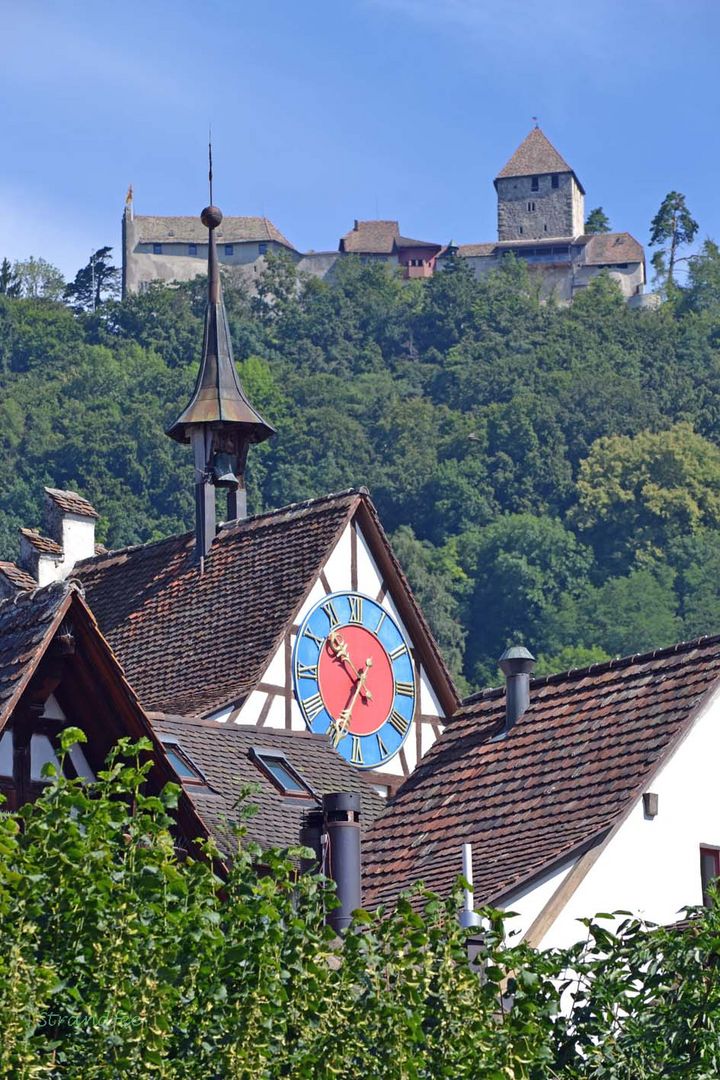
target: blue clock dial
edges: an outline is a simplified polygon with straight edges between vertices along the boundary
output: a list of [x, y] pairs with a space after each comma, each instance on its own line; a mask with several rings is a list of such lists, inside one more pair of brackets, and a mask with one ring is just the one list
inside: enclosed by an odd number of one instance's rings
[[375, 600], [355, 592], [339, 592], [327, 596], [308, 613], [297, 634], [292, 660], [294, 693], [308, 728], [316, 733], [327, 734], [340, 753], [355, 766], [368, 769], [376, 768], [396, 756], [410, 732], [415, 712], [417, 693], [413, 659], [408, 643], [393, 616]]

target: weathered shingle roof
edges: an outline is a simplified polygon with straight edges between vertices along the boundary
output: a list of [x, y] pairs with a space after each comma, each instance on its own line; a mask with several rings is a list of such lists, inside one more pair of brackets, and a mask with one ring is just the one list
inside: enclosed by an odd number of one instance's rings
[[228, 525], [215, 539], [202, 576], [193, 555], [194, 535], [185, 534], [147, 545], [108, 553], [79, 563], [73, 572], [85, 585], [87, 600], [102, 630], [123, 665], [129, 680], [147, 709], [184, 714], [206, 713], [245, 696], [260, 678], [294, 615], [363, 494], [353, 490], [301, 503]]
[[0, 572], [14, 589], [21, 590], [31, 590], [37, 587], [37, 582], [31, 575], [12, 562], [4, 561], [0, 561]]
[[193, 718], [156, 715], [151, 717], [154, 730], [161, 736], [173, 736], [200, 769], [212, 791], [189, 784], [184, 787], [200, 816], [227, 854], [231, 854], [235, 844], [230, 825], [239, 821], [238, 803], [244, 787], [249, 784], [258, 785], [258, 791], [247, 800], [259, 808], [247, 823], [247, 836], [264, 847], [297, 845], [303, 812], [315, 803], [283, 796], [251, 758], [252, 747], [282, 753], [318, 796], [343, 790], [361, 794], [361, 819], [366, 828], [379, 815], [385, 803], [358, 770], [349, 765], [324, 737], [304, 732], [289, 732], [227, 724]]
[[489, 256], [493, 254], [497, 245], [494, 243], [474, 243], [470, 244], [462, 244], [458, 246], [458, 254], [463, 257], [468, 257]]
[[[197, 216], [136, 216], [134, 218], [140, 243], [186, 243], [207, 244], [207, 229]], [[274, 224], [267, 217], [245, 216], [243, 217], [225, 217], [216, 231], [218, 243], [235, 243], [269, 241], [274, 241], [294, 251], [293, 246]]]
[[[541, 130], [536, 126], [530, 132], [497, 175], [496, 179], [553, 173], [574, 173], [574, 171], [563, 158]], [[582, 185], [577, 181], [582, 191]]]
[[644, 253], [642, 245], [630, 234], [626, 232], [619, 233], [589, 234], [581, 237], [579, 241], [585, 244], [583, 260], [588, 265], [610, 265], [618, 263], [639, 263], [644, 261]]
[[4, 722], [6, 718], [35, 667], [44, 642], [48, 639], [67, 605], [70, 587], [63, 584], [53, 584], [32, 593], [26, 592], [0, 602], [0, 723]]
[[720, 679], [720, 636], [532, 681], [529, 708], [505, 739], [493, 740], [504, 724], [504, 689], [489, 690], [467, 701], [373, 827], [365, 851], [365, 889], [369, 904], [396, 898], [399, 891], [418, 880], [447, 894], [460, 871], [460, 844], [472, 843], [476, 897], [480, 903], [502, 900], [546, 870], [600, 839], [624, 814], [686, 729], [703, 697]]
[[86, 499], [75, 492], [45, 487], [45, 491], [55, 505], [62, 511], [80, 516], [98, 518], [99, 514]]
[[39, 552], [61, 558], [63, 555], [63, 549], [58, 543], [50, 538], [41, 535], [37, 529], [20, 528], [19, 533]]

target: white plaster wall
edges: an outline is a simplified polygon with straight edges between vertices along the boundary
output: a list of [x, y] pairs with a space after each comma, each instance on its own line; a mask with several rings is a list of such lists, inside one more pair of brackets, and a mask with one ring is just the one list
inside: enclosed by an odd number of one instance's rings
[[64, 555], [63, 561], [60, 565], [62, 578], [67, 577], [76, 563], [81, 560], [95, 555], [95, 519], [83, 516], [69, 515], [64, 515], [62, 522], [62, 544]]
[[[653, 820], [645, 819], [641, 797], [629, 816], [601, 854], [540, 944], [544, 947], [568, 945], [579, 939], [583, 931], [577, 920], [597, 913], [625, 909], [659, 923], [672, 923], [684, 906], [702, 903], [699, 849], [702, 844], [720, 846], [720, 789], [717, 778], [718, 760], [720, 756], [720, 696], [716, 693], [696, 720], [692, 729], [656, 778], [648, 783], [647, 789], [659, 795], [659, 813]], [[526, 903], [536, 904], [529, 896]]]
[[509, 918], [506, 925], [508, 933], [514, 935], [518, 938], [525, 935], [532, 924], [570, 872], [576, 862], [572, 861], [565, 865], [548, 873], [537, 882], [500, 906], [504, 911], [514, 913], [515, 917]]

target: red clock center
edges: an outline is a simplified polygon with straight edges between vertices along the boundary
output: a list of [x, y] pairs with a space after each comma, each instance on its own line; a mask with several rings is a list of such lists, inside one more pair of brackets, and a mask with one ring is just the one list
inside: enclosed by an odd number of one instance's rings
[[376, 636], [361, 626], [347, 625], [336, 628], [336, 637], [327, 639], [321, 651], [318, 668], [318, 683], [326, 709], [334, 719], [338, 721], [343, 710], [351, 709], [348, 731], [357, 736], [371, 734], [380, 729], [388, 717], [394, 697], [394, 680], [391, 662], [384, 648]]

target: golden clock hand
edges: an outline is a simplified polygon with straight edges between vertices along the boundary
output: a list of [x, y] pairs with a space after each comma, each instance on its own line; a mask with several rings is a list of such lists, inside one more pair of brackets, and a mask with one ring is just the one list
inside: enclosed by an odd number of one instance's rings
[[353, 695], [349, 704], [346, 708], [342, 710], [337, 720], [332, 723], [333, 730], [332, 739], [333, 745], [337, 748], [341, 740], [346, 736], [348, 732], [353, 710], [358, 697], [365, 687], [365, 684], [369, 670], [372, 665], [372, 658], [367, 658], [364, 670], [359, 676]]
[[[350, 658], [349, 651], [347, 644], [338, 631], [332, 630], [328, 638], [329, 647], [336, 657], [349, 666], [356, 679], [360, 680], [360, 673]], [[363, 697], [367, 700], [371, 700], [372, 696], [371, 692], [363, 688]]]

